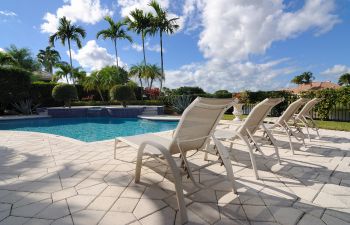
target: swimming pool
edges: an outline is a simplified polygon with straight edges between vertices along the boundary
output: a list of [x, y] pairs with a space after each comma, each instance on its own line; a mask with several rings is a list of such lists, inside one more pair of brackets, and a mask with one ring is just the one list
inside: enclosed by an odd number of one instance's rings
[[116, 137], [128, 136], [133, 135], [153, 132], [157, 132], [175, 129], [177, 125], [177, 122], [171, 121], [155, 121], [133, 118], [94, 117], [80, 117], [78, 118], [52, 118], [28, 119], [0, 121], [0, 130], [30, 131], [46, 133], [64, 136], [87, 142], [91, 142], [112, 139]]

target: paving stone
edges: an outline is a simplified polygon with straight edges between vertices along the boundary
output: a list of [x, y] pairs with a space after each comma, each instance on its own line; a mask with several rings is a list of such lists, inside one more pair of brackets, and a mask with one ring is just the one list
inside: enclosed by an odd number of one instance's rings
[[68, 189], [64, 189], [60, 191], [52, 193], [52, 198], [54, 202], [57, 201], [67, 198], [77, 195], [77, 193], [75, 189], [76, 188], [66, 188]]
[[195, 213], [198, 216], [207, 222], [211, 224], [212, 224], [220, 220], [220, 214], [218, 206], [216, 203], [204, 203], [196, 202], [187, 207], [189, 208], [188, 209]]
[[104, 215], [106, 213], [103, 211], [87, 210], [83, 210], [72, 214], [74, 225], [96, 225]]
[[305, 214], [302, 218], [298, 223], [298, 225], [326, 225], [322, 220], [316, 217], [310, 216], [312, 215]]
[[66, 200], [62, 200], [60, 201], [54, 202], [47, 207], [38, 214], [36, 216], [37, 218], [52, 219], [57, 219], [68, 215], [69, 214], [70, 214]]
[[49, 225], [54, 221], [50, 220], [42, 219], [33, 218], [31, 219], [27, 222], [26, 221], [25, 225]]
[[69, 214], [69, 216], [64, 217], [56, 220], [52, 222], [53, 223], [49, 225], [74, 225], [72, 219], [72, 218]]
[[140, 199], [126, 198], [119, 198], [115, 203], [111, 209], [110, 211], [123, 212], [133, 212], [139, 200]]
[[138, 219], [142, 218], [159, 210], [162, 208], [164, 208], [166, 205], [163, 201], [159, 200], [144, 199], [140, 199], [133, 213]]
[[70, 212], [73, 213], [81, 210], [86, 208], [95, 198], [95, 196], [83, 195], [76, 195], [78, 196], [71, 197], [67, 199], [67, 202], [69, 206]]
[[131, 213], [115, 212], [108, 212], [103, 218], [100, 222], [99, 225], [119, 225], [130, 224], [137, 221], [136, 217]]
[[268, 206], [270, 207], [268, 207], [273, 216], [276, 220], [279, 223], [285, 225], [295, 225], [299, 220], [303, 214], [303, 211], [290, 207]]
[[231, 219], [236, 220], [247, 220], [246, 214], [245, 213], [241, 205], [231, 204], [219, 204], [220, 213], [224, 216]]
[[112, 197], [104, 197], [100, 196], [102, 197], [97, 197], [88, 207], [89, 210], [100, 210], [105, 211], [109, 210], [109, 209], [113, 204], [116, 200], [116, 198]]
[[42, 200], [44, 201], [37, 202], [19, 207], [12, 210], [11, 215], [18, 216], [28, 217], [32, 217], [43, 210], [52, 203], [51, 200]]
[[263, 206], [244, 205], [243, 204], [243, 208], [246, 214], [248, 219], [251, 221], [273, 222], [275, 221], [273, 217], [267, 207]]
[[30, 220], [30, 218], [18, 217], [14, 216], [10, 216], [0, 222], [0, 225], [22, 225], [29, 220]]
[[120, 195], [125, 189], [124, 187], [112, 186], [108, 186], [101, 194], [101, 196], [110, 197], [119, 197]]
[[174, 224], [175, 218], [175, 211], [169, 207], [167, 207], [163, 209], [141, 219], [140, 222], [144, 225], [155, 225], [160, 224], [158, 225], [169, 224]]
[[322, 216], [322, 220], [328, 225], [349, 225], [349, 223], [345, 221], [340, 219], [327, 214], [325, 214]]

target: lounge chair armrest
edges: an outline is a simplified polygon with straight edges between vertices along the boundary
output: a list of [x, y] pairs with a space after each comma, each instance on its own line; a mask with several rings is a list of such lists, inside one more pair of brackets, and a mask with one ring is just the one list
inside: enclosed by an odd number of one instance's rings
[[169, 151], [166, 147], [161, 144], [154, 141], [145, 141], [141, 143], [139, 149], [143, 149], [148, 145], [152, 146], [153, 147], [154, 147], [160, 151], [160, 153], [166, 154], [170, 152]]

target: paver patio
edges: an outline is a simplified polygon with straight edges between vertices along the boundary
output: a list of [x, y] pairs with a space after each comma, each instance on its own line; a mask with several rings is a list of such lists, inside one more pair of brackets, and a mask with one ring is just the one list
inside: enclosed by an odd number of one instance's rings
[[[133, 182], [135, 165], [136, 150], [124, 145], [118, 149], [118, 160], [113, 160], [113, 140], [93, 143], [86, 143], [67, 138], [44, 134], [26, 132], [0, 131], [0, 224], [16, 225], [25, 224], [61, 224], [89, 225], [96, 224], [178, 224], [179, 220], [172, 177], [166, 166], [152, 159], [144, 160], [140, 185]], [[262, 147], [267, 159], [256, 153], [260, 180], [255, 180], [250, 164], [249, 155], [244, 146], [238, 142], [231, 153], [238, 195], [234, 195], [230, 190], [229, 183], [224, 180], [225, 169], [219, 165], [211, 166], [196, 173], [195, 178], [206, 188], [198, 189], [187, 178], [183, 178], [190, 224], [236, 224], [259, 225], [276, 224], [291, 225], [295, 224], [304, 225], [322, 224], [333, 225], [350, 224], [350, 133], [346, 132], [321, 130], [321, 139], [306, 142], [308, 147], [297, 151], [295, 156], [291, 154], [286, 137], [277, 135], [282, 165], [277, 164], [273, 148], [266, 146]], [[199, 166], [203, 161], [203, 153], [190, 157], [190, 161]], [[294, 141], [297, 150], [302, 146]]]

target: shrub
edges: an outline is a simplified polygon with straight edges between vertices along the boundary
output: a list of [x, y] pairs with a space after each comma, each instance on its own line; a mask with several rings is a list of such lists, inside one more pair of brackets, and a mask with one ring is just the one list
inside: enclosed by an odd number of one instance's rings
[[190, 105], [193, 100], [193, 98], [191, 96], [187, 95], [182, 95], [180, 96], [175, 96], [172, 100], [172, 107], [176, 113], [181, 114], [182, 114], [185, 109]]
[[10, 103], [14, 103], [28, 98], [31, 84], [31, 73], [25, 70], [19, 68], [11, 67], [0, 67], [0, 113], [2, 113]]
[[160, 94], [160, 89], [158, 88], [147, 88], [149, 87], [145, 88], [145, 93], [148, 97], [149, 96], [150, 99], [154, 99], [153, 100], [158, 98]]
[[113, 100], [117, 100], [121, 102], [122, 102], [123, 107], [127, 107], [126, 106], [127, 101], [134, 100], [136, 100], [135, 94], [133, 89], [129, 86], [125, 85], [115, 85], [110, 91], [110, 98]]
[[232, 93], [226, 90], [219, 90], [215, 92], [214, 95], [215, 98], [232, 98]]
[[77, 99], [77, 90], [75, 86], [74, 85], [66, 84], [57, 84], [52, 91], [52, 96], [55, 100], [59, 101], [63, 101], [65, 104], [65, 106], [71, 107], [71, 100]]
[[59, 102], [55, 101], [55, 100], [52, 96], [52, 92], [53, 88], [57, 85], [57, 83], [51, 82], [44, 82], [41, 81], [37, 82], [33, 82], [31, 86], [30, 93], [31, 98], [33, 102], [33, 104], [42, 106], [46, 107], [50, 107], [59, 106], [60, 104]]

